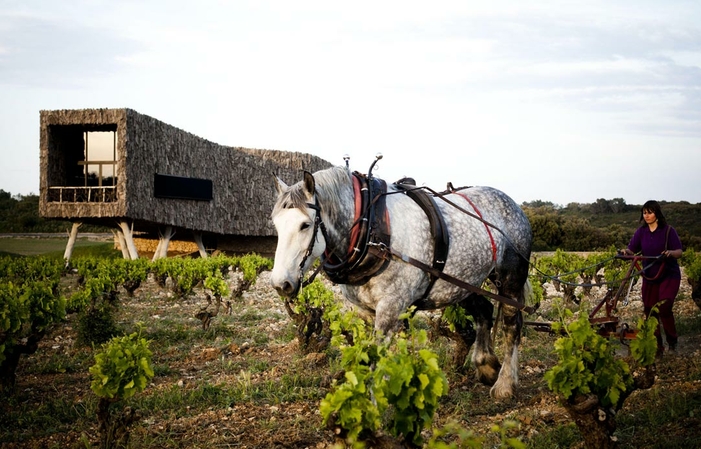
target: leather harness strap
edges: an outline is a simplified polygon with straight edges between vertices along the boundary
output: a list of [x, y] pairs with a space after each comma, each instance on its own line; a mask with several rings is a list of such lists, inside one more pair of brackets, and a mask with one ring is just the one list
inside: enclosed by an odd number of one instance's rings
[[536, 308], [529, 306], [514, 299], [496, 294], [484, 289], [480, 288], [454, 277], [436, 269], [431, 266], [411, 257], [398, 252], [392, 248], [379, 245], [373, 245], [370, 249], [371, 253], [375, 253], [380, 257], [384, 257], [389, 259], [393, 256], [400, 259], [404, 262], [414, 266], [454, 285], [476, 294], [491, 298], [508, 306], [510, 306], [529, 314], [535, 312]]
[[[434, 199], [421, 188], [416, 187], [411, 178], [405, 178], [396, 182], [395, 185], [398, 189], [402, 190], [413, 200], [418, 204], [427, 216], [429, 221], [431, 234], [434, 241], [434, 255], [432, 268], [442, 272], [446, 263], [449, 250], [450, 240], [446, 225], [443, 216], [438, 210]], [[424, 293], [421, 299], [425, 299], [429, 296], [430, 292], [438, 277], [429, 272], [430, 278], [429, 284]]]
[[368, 251], [370, 245], [375, 244], [390, 245], [391, 236], [390, 231], [389, 215], [386, 205], [385, 196], [387, 188], [386, 183], [378, 178], [370, 178], [355, 171], [352, 175], [354, 185], [356, 218], [351, 229], [350, 244], [347, 252], [341, 260], [337, 254], [326, 254], [326, 260], [323, 264], [323, 269], [331, 281], [338, 284], [357, 285], [363, 285], [387, 266], [389, 260]]

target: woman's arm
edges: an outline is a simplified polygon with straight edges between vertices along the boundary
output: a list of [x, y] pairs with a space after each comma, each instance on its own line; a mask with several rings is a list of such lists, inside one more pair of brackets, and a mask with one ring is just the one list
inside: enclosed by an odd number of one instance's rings
[[675, 250], [666, 250], [662, 252], [662, 255], [666, 257], [674, 257], [672, 258], [678, 259], [681, 257], [683, 252], [682, 249], [677, 249]]

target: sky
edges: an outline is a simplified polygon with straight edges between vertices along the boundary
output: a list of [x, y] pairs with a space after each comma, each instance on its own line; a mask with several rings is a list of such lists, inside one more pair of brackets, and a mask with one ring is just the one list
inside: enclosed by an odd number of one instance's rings
[[366, 173], [378, 153], [383, 156], [372, 173], [390, 182], [408, 175], [437, 191], [447, 185], [489, 185], [503, 190], [518, 203], [540, 200], [562, 205], [622, 197], [629, 204], [641, 204], [650, 199], [701, 203], [701, 1], [599, 1], [380, 1], [201, 1], [0, 0], [0, 190], [23, 195], [39, 192], [39, 114], [40, 110], [127, 107], [222, 145], [312, 153], [340, 166], [348, 154], [351, 169]]

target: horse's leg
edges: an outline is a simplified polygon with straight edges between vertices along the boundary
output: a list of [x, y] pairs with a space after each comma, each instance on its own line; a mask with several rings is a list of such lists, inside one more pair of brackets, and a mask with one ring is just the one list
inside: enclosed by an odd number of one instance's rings
[[[513, 396], [514, 390], [518, 384], [518, 347], [520, 343], [523, 320], [521, 311], [514, 307], [504, 305], [502, 309], [503, 315], [504, 345], [503, 349], [504, 357], [502, 366], [497, 380], [490, 392], [494, 398], [501, 399]], [[520, 256], [513, 251], [507, 251], [504, 257], [504, 262], [498, 270], [497, 277], [497, 288], [500, 295], [516, 299], [520, 302], [524, 302], [524, 286], [527, 280], [528, 272], [528, 261], [524, 261]]]
[[399, 329], [402, 324], [399, 320], [399, 316], [406, 311], [408, 305], [399, 300], [394, 297], [385, 297], [377, 303], [375, 311], [375, 329], [386, 336]]
[[513, 307], [507, 306], [503, 306], [503, 313], [504, 345], [504, 356], [503, 363], [496, 382], [491, 389], [490, 393], [494, 398], [499, 399], [507, 398], [513, 396], [514, 390], [518, 384], [518, 346], [520, 342], [520, 338], [523, 320], [521, 311]]
[[482, 296], [471, 295], [459, 304], [465, 309], [466, 314], [472, 316], [475, 322], [475, 328], [476, 338], [472, 356], [472, 362], [476, 371], [476, 377], [478, 381], [488, 385], [493, 385], [497, 379], [501, 366], [498, 359], [494, 353], [491, 344], [490, 334], [493, 323], [493, 315], [494, 307], [491, 302]]

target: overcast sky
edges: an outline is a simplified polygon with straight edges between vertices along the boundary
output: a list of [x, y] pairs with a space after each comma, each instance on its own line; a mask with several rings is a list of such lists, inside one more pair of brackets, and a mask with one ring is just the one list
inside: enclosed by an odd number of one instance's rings
[[623, 197], [628, 204], [641, 204], [648, 199], [701, 202], [701, 1], [597, 1], [353, 1], [110, 1], [0, 0], [0, 189], [16, 194], [39, 193], [39, 110], [127, 107], [222, 145], [312, 153], [340, 166], [348, 153], [352, 169], [366, 173], [377, 152], [384, 156], [374, 174], [392, 182], [405, 175], [440, 191], [449, 180], [455, 185], [490, 185], [501, 189], [519, 202], [541, 200], [563, 205]]

